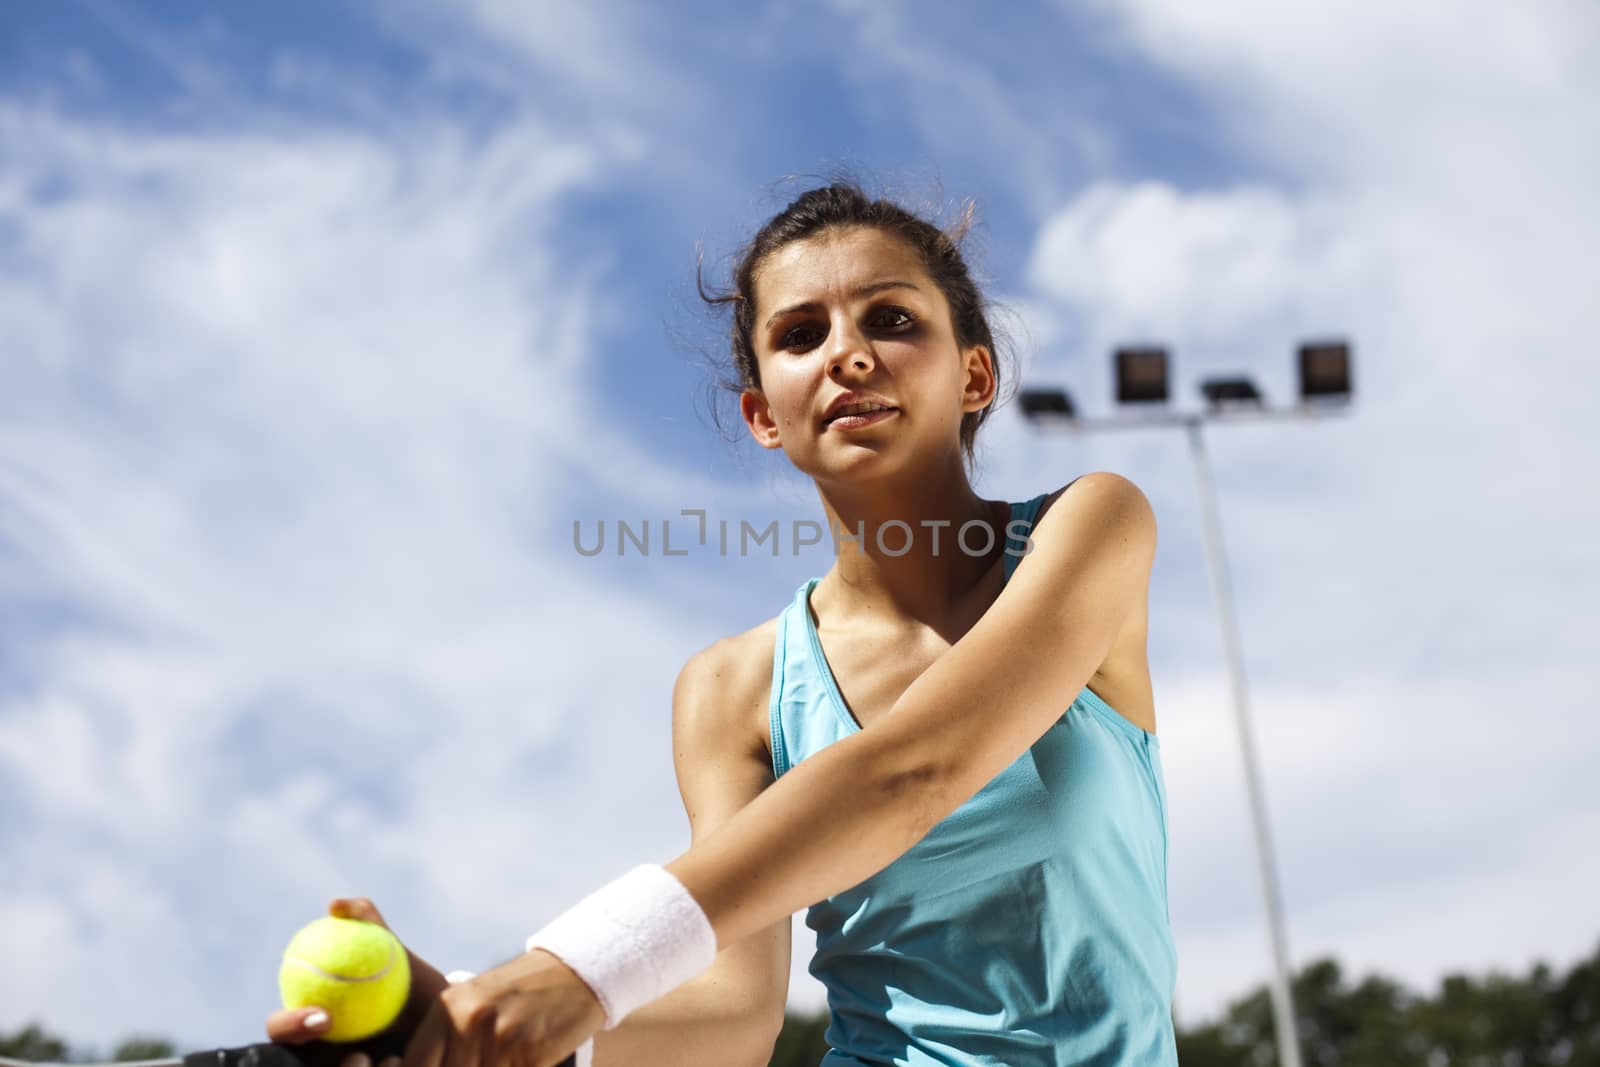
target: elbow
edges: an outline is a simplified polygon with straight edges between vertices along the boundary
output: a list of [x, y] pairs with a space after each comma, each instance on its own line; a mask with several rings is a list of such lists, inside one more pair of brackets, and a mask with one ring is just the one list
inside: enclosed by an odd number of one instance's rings
[[884, 781], [883, 786], [889, 803], [905, 814], [910, 840], [908, 846], [920, 840], [959, 805], [960, 801], [952, 784], [953, 774], [939, 765], [926, 765], [909, 769]]
[[865, 778], [873, 787], [871, 792], [880, 798], [885, 807], [899, 814], [907, 837], [906, 848], [918, 841], [962, 803], [960, 766], [925, 744], [898, 745], [891, 741], [869, 755], [869, 773]]

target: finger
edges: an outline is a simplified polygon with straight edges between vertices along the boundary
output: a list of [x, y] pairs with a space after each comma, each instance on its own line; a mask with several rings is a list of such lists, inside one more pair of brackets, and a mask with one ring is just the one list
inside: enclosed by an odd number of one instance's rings
[[[449, 984], [440, 971], [406, 948], [412, 979], [412, 987], [421, 997], [430, 998], [447, 988]], [[376, 924], [393, 931], [372, 901], [363, 897], [336, 898], [329, 904], [329, 913], [335, 917], [358, 919]]]
[[442, 1067], [450, 1035], [450, 1020], [442, 999], [433, 1001], [408, 1043], [401, 1067]]
[[336, 917], [357, 919], [373, 923], [388, 929], [388, 925], [375, 905], [369, 898], [360, 897], [337, 898], [330, 902], [329, 913]]
[[371, 1067], [371, 1059], [366, 1053], [360, 1052], [352, 1054], [341, 1061], [340, 1067]]
[[411, 977], [412, 995], [425, 999], [435, 998], [451, 985], [442, 972], [407, 948], [407, 954]]
[[493, 1043], [494, 1014], [492, 1010], [483, 1010], [452, 1041], [445, 1060], [445, 1067], [499, 1067]]
[[314, 1007], [279, 1010], [269, 1015], [266, 1025], [267, 1036], [274, 1042], [291, 1043], [301, 1043], [319, 1038], [327, 1031], [331, 1023], [327, 1011]]

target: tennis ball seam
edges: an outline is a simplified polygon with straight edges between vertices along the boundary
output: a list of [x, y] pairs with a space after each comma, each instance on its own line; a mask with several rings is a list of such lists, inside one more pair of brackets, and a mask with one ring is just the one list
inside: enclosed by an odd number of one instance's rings
[[351, 976], [328, 971], [309, 961], [296, 957], [288, 957], [282, 962], [305, 968], [324, 978], [334, 981], [357, 983], [382, 980], [394, 969], [398, 953], [392, 944], [388, 950], [388, 957], [382, 969], [369, 975], [361, 976]]
[[409, 995], [410, 967], [406, 950], [394, 935], [381, 925], [351, 918], [324, 917], [299, 930], [285, 951], [279, 969], [279, 985], [284, 1007], [290, 1009], [316, 1005], [328, 1010], [333, 1020], [322, 1039], [334, 1043], [360, 1041], [386, 1029], [403, 1011]]

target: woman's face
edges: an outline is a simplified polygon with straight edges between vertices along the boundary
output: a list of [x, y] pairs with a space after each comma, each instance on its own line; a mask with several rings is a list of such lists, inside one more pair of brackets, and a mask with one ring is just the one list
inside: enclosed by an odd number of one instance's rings
[[[782, 448], [797, 468], [814, 477], [865, 473], [884, 474], [947, 449], [958, 454], [961, 416], [987, 406], [994, 393], [992, 355], [981, 345], [962, 350], [955, 338], [947, 301], [923, 269], [919, 256], [904, 240], [874, 228], [855, 227], [794, 242], [768, 257], [756, 273], [752, 339], [763, 388], [744, 390], [740, 409], [754, 437], [764, 448]], [[892, 409], [861, 422], [828, 420], [829, 405], [846, 393], [866, 393]]]

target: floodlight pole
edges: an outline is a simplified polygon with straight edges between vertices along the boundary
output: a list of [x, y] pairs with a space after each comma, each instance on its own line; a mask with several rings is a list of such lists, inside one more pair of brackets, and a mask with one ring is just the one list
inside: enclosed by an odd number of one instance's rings
[[[1203, 441], [1203, 414], [1162, 412], [1109, 419], [1037, 418], [1038, 424], [1075, 431], [1183, 426], [1187, 433], [1203, 515], [1208, 568], [1218, 609], [1243, 762], [1263, 896], [1265, 901], [1274, 967], [1269, 989], [1280, 1067], [1303, 1067], [1291, 989], [1291, 963], [1266, 803], [1250, 721], [1244, 666], [1216, 499], [1216, 491]], [[1303, 403], [1296, 407], [1272, 409], [1247, 404], [1228, 411], [1227, 418], [1302, 418], [1344, 410], [1323, 404]]]
[[1203, 442], [1202, 419], [1194, 417], [1185, 420], [1204, 517], [1205, 540], [1214, 595], [1219, 612], [1251, 812], [1262, 890], [1268, 916], [1269, 932], [1275, 967], [1270, 989], [1280, 1067], [1301, 1067], [1300, 1048], [1291, 989], [1291, 964], [1266, 805], [1248, 707], [1246, 676], [1216, 502], [1216, 492]]

